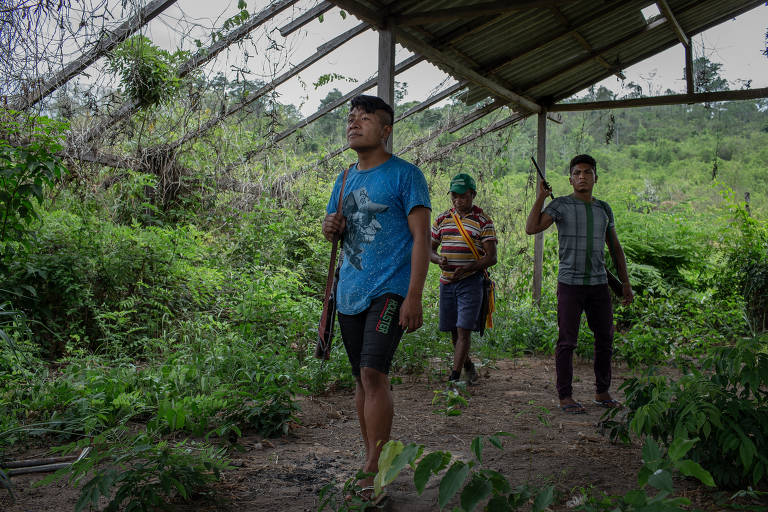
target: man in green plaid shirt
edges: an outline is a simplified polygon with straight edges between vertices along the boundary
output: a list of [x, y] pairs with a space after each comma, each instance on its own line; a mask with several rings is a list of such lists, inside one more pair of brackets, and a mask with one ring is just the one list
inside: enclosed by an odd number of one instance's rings
[[611, 362], [614, 330], [612, 306], [604, 259], [604, 244], [608, 245], [622, 283], [622, 304], [629, 305], [634, 297], [628, 277], [625, 256], [616, 234], [613, 212], [608, 204], [591, 196], [597, 180], [597, 163], [590, 155], [578, 155], [571, 160], [569, 181], [573, 188], [572, 195], [557, 198], [543, 208], [544, 201], [551, 192], [541, 180], [536, 200], [526, 222], [526, 233], [533, 234], [543, 231], [556, 222], [558, 231], [559, 263], [557, 295], [558, 326], [559, 332], [555, 355], [556, 385], [562, 411], [571, 414], [584, 414], [584, 406], [572, 398], [573, 354], [577, 341], [582, 311], [586, 313], [589, 326], [594, 335], [595, 404], [602, 407], [621, 407], [620, 403], [612, 398], [609, 392], [611, 381]]

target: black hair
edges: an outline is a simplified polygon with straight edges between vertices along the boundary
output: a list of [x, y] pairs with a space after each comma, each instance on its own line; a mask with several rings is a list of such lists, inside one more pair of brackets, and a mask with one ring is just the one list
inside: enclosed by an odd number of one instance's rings
[[586, 163], [592, 166], [595, 176], [597, 175], [597, 166], [596, 161], [591, 155], [585, 154], [581, 154], [572, 158], [570, 162], [569, 169], [569, 173], [572, 173], [573, 167], [578, 164]]
[[369, 95], [358, 95], [351, 99], [351, 110], [359, 107], [368, 113], [374, 113], [378, 110], [384, 110], [387, 114], [386, 118], [382, 119], [385, 121], [384, 125], [392, 126], [394, 117], [394, 113], [393, 108], [380, 97]]

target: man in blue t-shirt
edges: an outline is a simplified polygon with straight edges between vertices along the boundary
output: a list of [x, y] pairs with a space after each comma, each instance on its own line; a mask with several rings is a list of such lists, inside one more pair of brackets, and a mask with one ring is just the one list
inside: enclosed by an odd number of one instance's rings
[[608, 245], [622, 283], [623, 304], [629, 305], [634, 297], [628, 277], [625, 256], [616, 234], [613, 213], [608, 204], [591, 196], [597, 180], [596, 161], [590, 155], [582, 154], [573, 158], [570, 163], [570, 182], [573, 188], [572, 195], [556, 198], [542, 209], [544, 201], [551, 192], [541, 180], [537, 196], [526, 222], [526, 233], [531, 235], [545, 230], [556, 222], [558, 232], [559, 260], [557, 295], [557, 315], [559, 332], [555, 354], [556, 384], [561, 410], [569, 414], [584, 414], [584, 406], [572, 398], [573, 352], [576, 347], [581, 316], [584, 311], [595, 339], [594, 352], [595, 394], [594, 403], [602, 407], [614, 408], [621, 406], [609, 393], [611, 381], [611, 363], [614, 327], [612, 306], [604, 260], [604, 244]]
[[[345, 348], [357, 383], [355, 401], [366, 452], [364, 473], [378, 472], [378, 460], [383, 444], [389, 440], [394, 412], [388, 376], [392, 359], [403, 333], [414, 331], [422, 326], [422, 294], [429, 263], [430, 247], [430, 200], [426, 179], [417, 167], [389, 153], [385, 146], [392, 131], [393, 109], [379, 97], [361, 95], [352, 99], [346, 132], [350, 148], [357, 152], [358, 162], [349, 169], [345, 185], [341, 212], [337, 212], [343, 172], [337, 179], [327, 207], [327, 213], [321, 228], [328, 241], [341, 234], [344, 254], [336, 293], [339, 324]], [[371, 498], [372, 476], [358, 482], [364, 490], [364, 498]]]

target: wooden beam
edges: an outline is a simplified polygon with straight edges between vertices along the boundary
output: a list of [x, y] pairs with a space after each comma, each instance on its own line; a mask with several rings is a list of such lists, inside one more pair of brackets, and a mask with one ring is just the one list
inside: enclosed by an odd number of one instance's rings
[[[499, 130], [523, 120], [531, 114], [516, 112], [506, 118], [490, 124], [456, 141], [451, 142], [427, 157], [421, 159], [417, 158], [417, 164], [431, 161], [440, 158], [446, 153], [488, 134]], [[486, 116], [496, 109], [485, 109], [484, 115], [477, 115], [478, 109], [445, 128], [413, 142], [405, 149], [397, 154], [400, 155], [431, 140], [440, 135], [447, 132], [452, 133], [474, 121], [478, 120]], [[557, 123], [561, 122], [560, 116], [554, 116], [547, 112], [546, 118]]]
[[447, 133], [454, 133], [475, 121], [484, 117], [488, 114], [505, 105], [507, 103], [502, 100], [495, 100], [495, 101], [484, 106], [465, 116], [461, 123], [458, 123], [450, 127], [447, 131]]
[[[533, 272], [532, 295], [534, 304], [538, 306], [541, 300], [541, 296], [543, 272], [543, 231], [534, 235], [534, 253]], [[547, 123], [546, 110], [539, 113], [537, 121], [537, 162], [543, 173], [546, 177], [546, 143]], [[534, 192], [534, 198], [537, 194], [538, 186], [541, 180], [537, 172], [536, 184], [536, 188]]]
[[[299, 0], [278, 0], [206, 49], [201, 50], [181, 65], [177, 75], [180, 79], [197, 67], [209, 61], [230, 45], [241, 40], [249, 33], [273, 17], [297, 2]], [[129, 100], [122, 105], [117, 111], [82, 135], [74, 142], [79, 145], [90, 143], [94, 138], [103, 134], [111, 127], [139, 110], [140, 106], [139, 101]]]
[[466, 87], [467, 81], [463, 80], [435, 94], [396, 117], [395, 123], [423, 110], [440, 101], [460, 90]]
[[[316, 120], [347, 102], [351, 98], [358, 95], [375, 86], [377, 82], [377, 78], [372, 78], [328, 105], [311, 115], [278, 134], [270, 141], [258, 148], [248, 151], [236, 162], [231, 163], [225, 166], [225, 171], [230, 171], [237, 167], [246, 163], [255, 156], [274, 144], [284, 139], [300, 129], [305, 127]], [[424, 60], [421, 56], [415, 55], [398, 64], [395, 68], [395, 75], [410, 68]], [[395, 124], [399, 118], [394, 120]]]
[[140, 161], [132, 157], [123, 156], [104, 153], [91, 150], [83, 152], [81, 152], [70, 149], [58, 153], [57, 156], [71, 162], [78, 161], [88, 163], [94, 163], [108, 167], [135, 170], [140, 170], [142, 166]]
[[[432, 140], [442, 134], [447, 132], [455, 127], [463, 127], [475, 120], [480, 119], [477, 115], [478, 111], [483, 111], [486, 115], [497, 108], [502, 105], [494, 104], [496, 108], [488, 110], [488, 106], [481, 107], [450, 123], [441, 129], [433, 130], [430, 134], [411, 142], [408, 146], [395, 153], [399, 156], [403, 155], [411, 150], [420, 146]], [[331, 152], [319, 161], [316, 166], [324, 163], [341, 154], [349, 148], [348, 144]]]
[[453, 75], [460, 79], [466, 79], [489, 90], [494, 95], [517, 105], [526, 111], [537, 112], [542, 109], [533, 100], [510, 90], [476, 71], [458, 63], [449, 56], [427, 44], [415, 38], [398, 28], [396, 30], [398, 39], [411, 49], [425, 56], [432, 61], [439, 63], [452, 72]]
[[490, 124], [458, 140], [452, 142], [440, 148], [433, 153], [423, 158], [417, 158], [414, 162], [417, 166], [437, 160], [465, 145], [481, 137], [514, 124], [529, 116], [519, 113], [514, 113], [508, 117]]
[[695, 86], [693, 68], [693, 52], [692, 45], [690, 44], [684, 46], [685, 54], [685, 66], [686, 86], [688, 94], [695, 94]]
[[[439, 63], [446, 68], [457, 78], [469, 80], [489, 90], [495, 96], [506, 99], [510, 102], [518, 105], [526, 111], [538, 112], [541, 108], [534, 101], [510, 90], [474, 70], [460, 64], [443, 52], [411, 35], [398, 26], [392, 28], [396, 35], [397, 40], [413, 51], [423, 55], [435, 63]], [[348, 10], [358, 17], [380, 28], [386, 27], [387, 22], [385, 17], [380, 15], [371, 9], [361, 4], [356, 0], [332, 0], [335, 4]]]
[[656, 3], [664, 17], [670, 22], [670, 25], [680, 41], [685, 46], [690, 46], [690, 39], [682, 28], [671, 9], [666, 0], [657, 0]]
[[180, 66], [179, 73], [179, 77], [183, 77], [194, 69], [211, 60], [224, 50], [233, 44], [241, 40], [255, 29], [273, 17], [295, 4], [299, 0], [278, 0], [268, 6], [256, 15], [210, 46], [206, 49], [198, 51], [195, 55]]
[[[339, 107], [353, 97], [356, 96], [377, 85], [377, 77], [369, 80], [313, 114], [276, 135], [272, 142], [277, 142], [287, 137], [296, 131], [308, 125], [321, 117], [327, 113]], [[423, 61], [424, 57], [418, 55], [414, 55], [395, 66], [394, 73], [396, 75], [410, 68]], [[398, 118], [394, 120], [396, 122], [401, 118]]]
[[[763, 1], [757, 0], [752, 0], [748, 5], [741, 4], [737, 7], [731, 9], [717, 18], [703, 25], [699, 26], [694, 30], [690, 30], [688, 35], [692, 37], [711, 28], [751, 10], [763, 3]], [[564, 100], [590, 85], [610, 76], [609, 73], [588, 81], [574, 81], [568, 89], [558, 93], [557, 97], [553, 98], [553, 102]], [[674, 46], [678, 42], [674, 40], [660, 47], [649, 48], [648, 50], [627, 61], [621, 63], [623, 68], [627, 68], [635, 64], [643, 61], [660, 53], [661, 52]], [[712, 1], [708, 3], [716, 3]]]
[[316, 167], [327, 162], [343, 153], [345, 151], [349, 149], [349, 144], [346, 144], [341, 147], [331, 152], [327, 155], [318, 161], [318, 163], [312, 167]]
[[[498, 101], [479, 108], [449, 123], [444, 127], [433, 130], [430, 134], [415, 140], [410, 143], [403, 149], [398, 152], [398, 156], [402, 155], [432, 140], [441, 135], [450, 131], [454, 131], [488, 114], [502, 106]], [[491, 104], [494, 108], [489, 108]], [[480, 112], [484, 115], [479, 116]]]
[[316, 62], [348, 41], [370, 28], [368, 24], [364, 22], [317, 48], [317, 52], [312, 55], [280, 76], [249, 95], [242, 101], [230, 107], [226, 107], [223, 111], [209, 119], [197, 129], [168, 144], [169, 149], [174, 149], [185, 143], [198, 137], [212, 128], [226, 118], [240, 111], [281, 84]]
[[[424, 109], [433, 104], [438, 102], [461, 88], [466, 87], [467, 81], [463, 81], [456, 84], [448, 89], [434, 95], [423, 102], [402, 114], [395, 121], [395, 123], [415, 113]], [[345, 145], [333, 151], [317, 162], [313, 167], [316, 167], [324, 163], [341, 154], [349, 148], [348, 144]], [[401, 151], [397, 154], [403, 154], [413, 148], [407, 148]], [[449, 93], [446, 92], [455, 88], [455, 90]]]
[[475, 4], [466, 6], [402, 14], [393, 17], [393, 21], [399, 26], [420, 25], [440, 22], [457, 19], [472, 18], [489, 15], [496, 15], [525, 10], [550, 7], [573, 1], [574, 0], [555, 0], [521, 1], [502, 0]]
[[356, 0], [329, 0], [337, 6], [353, 14], [358, 18], [369, 23], [378, 29], [382, 29], [386, 28], [387, 24], [385, 17], [378, 12], [362, 4]]
[[278, 29], [282, 37], [286, 37], [307, 24], [313, 21], [321, 15], [334, 7], [334, 5], [326, 0], [318, 4], [300, 16]]
[[662, 13], [668, 20], [673, 30], [684, 47], [685, 55], [685, 66], [686, 86], [688, 94], [695, 94], [695, 88], [693, 74], [692, 41], [683, 29], [666, 0], [658, 0], [656, 2]]
[[[393, 32], [388, 29], [379, 30], [378, 47], [378, 63], [377, 96], [384, 100], [394, 110], [395, 106], [394, 89], [394, 79], [395, 75], [394, 71], [395, 59], [395, 40]], [[386, 144], [387, 151], [391, 152], [394, 138], [394, 132], [392, 132], [388, 138]]]
[[35, 89], [27, 96], [20, 99], [13, 108], [20, 110], [26, 109], [39, 101], [80, 73], [97, 60], [130, 36], [134, 32], [153, 19], [163, 11], [176, 2], [176, 0], [153, 0], [124, 22], [112, 32], [102, 34], [91, 50], [83, 54], [65, 67], [51, 78]]
[[681, 94], [621, 100], [575, 103], [560, 103], [552, 105], [549, 110], [553, 112], [569, 112], [594, 110], [628, 108], [652, 106], [672, 105], [746, 100], [768, 98], [768, 88], [760, 88], [731, 91], [726, 91], [690, 94]]

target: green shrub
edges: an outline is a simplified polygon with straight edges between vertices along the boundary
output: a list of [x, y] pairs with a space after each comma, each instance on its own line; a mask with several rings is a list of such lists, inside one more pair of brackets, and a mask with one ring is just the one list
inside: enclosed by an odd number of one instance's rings
[[62, 134], [67, 128], [66, 124], [43, 117], [33, 117], [21, 122], [19, 112], [3, 110], [0, 114], [0, 266], [0, 270], [4, 270], [6, 259], [13, 258], [20, 245], [27, 245], [31, 223], [40, 217], [32, 200], [36, 200], [38, 205], [42, 204], [44, 196], [44, 187], [51, 187], [66, 171], [57, 153], [62, 149], [61, 140]]
[[0, 302], [4, 299], [27, 315], [34, 336], [52, 357], [61, 355], [69, 342], [114, 355], [143, 355], [149, 347], [147, 340], [161, 336], [172, 320], [188, 318], [201, 309], [215, 309], [218, 298], [228, 284], [223, 273], [207, 264], [212, 249], [207, 236], [193, 227], [166, 228], [117, 226], [90, 216], [81, 217], [62, 211], [56, 211], [45, 215], [40, 231], [29, 253], [9, 264], [7, 290], [0, 290]]
[[[683, 458], [695, 444], [696, 440], [679, 439], [675, 441], [665, 454], [653, 439], [647, 437], [642, 450], [642, 466], [638, 474], [638, 487], [621, 496], [598, 498], [584, 494], [585, 502], [574, 509], [578, 511], [589, 512], [639, 512], [643, 511], [674, 512], [685, 512], [691, 501], [684, 497], [673, 497], [673, 474], [677, 472], [696, 478], [706, 485], [715, 486], [712, 476], [696, 462]], [[647, 490], [648, 485], [658, 491], [655, 496], [649, 496]]]
[[[751, 217], [743, 205], [734, 204], [730, 209], [735, 219], [727, 234], [722, 235], [722, 242], [726, 248], [722, 259], [721, 270], [712, 282], [720, 297], [729, 297], [737, 294], [742, 297], [746, 305], [746, 314], [753, 332], [762, 332], [768, 330], [768, 228], [765, 223]], [[734, 227], [738, 229], [734, 235]]]
[[768, 354], [764, 349], [765, 339], [746, 339], [738, 342], [735, 346], [716, 347], [703, 362], [703, 371], [695, 370], [675, 380], [649, 374], [642, 378], [630, 378], [621, 387], [625, 394], [628, 411], [626, 421], [612, 424], [612, 436], [628, 439], [628, 428], [639, 435], [647, 435], [668, 446], [680, 439], [699, 439], [690, 452], [690, 457], [711, 472], [719, 487], [736, 488], [748, 485], [757, 486], [768, 480], [768, 372]]
[[[471, 512], [485, 502], [485, 511], [513, 511], [532, 503], [531, 511], [538, 512], [546, 510], [555, 500], [554, 486], [546, 486], [538, 490], [526, 484], [513, 488], [503, 474], [483, 466], [483, 453], [486, 442], [498, 449], [502, 449], [502, 437], [511, 435], [501, 431], [485, 438], [475, 437], [471, 444], [473, 459], [467, 462], [454, 457], [448, 451], [436, 451], [424, 455], [424, 446], [413, 443], [406, 445], [398, 441], [389, 441], [384, 445], [378, 463], [379, 469], [374, 478], [374, 493], [378, 494], [408, 466], [413, 470], [413, 481], [418, 494], [422, 493], [431, 477], [439, 474], [438, 504], [439, 510], [443, 510], [451, 501], [458, 498], [459, 506], [452, 509], [461, 512]], [[362, 510], [365, 504], [358, 499], [348, 500], [340, 499], [330, 484], [321, 489], [319, 512], [328, 508], [339, 511]], [[357, 489], [349, 479], [342, 490], [348, 494]]]
[[75, 505], [75, 512], [101, 507], [101, 499], [105, 498], [110, 501], [103, 510], [107, 512], [156, 510], [168, 508], [175, 497], [179, 497], [188, 502], [199, 498], [200, 493], [211, 492], [210, 484], [220, 478], [221, 472], [230, 468], [222, 450], [188, 441], [172, 442], [158, 439], [146, 433], [140, 433], [121, 437], [99, 437], [93, 440], [92, 449], [88, 456], [55, 474], [48, 481], [66, 476], [73, 484], [78, 484], [86, 478], [91, 478], [81, 486], [79, 498]]

